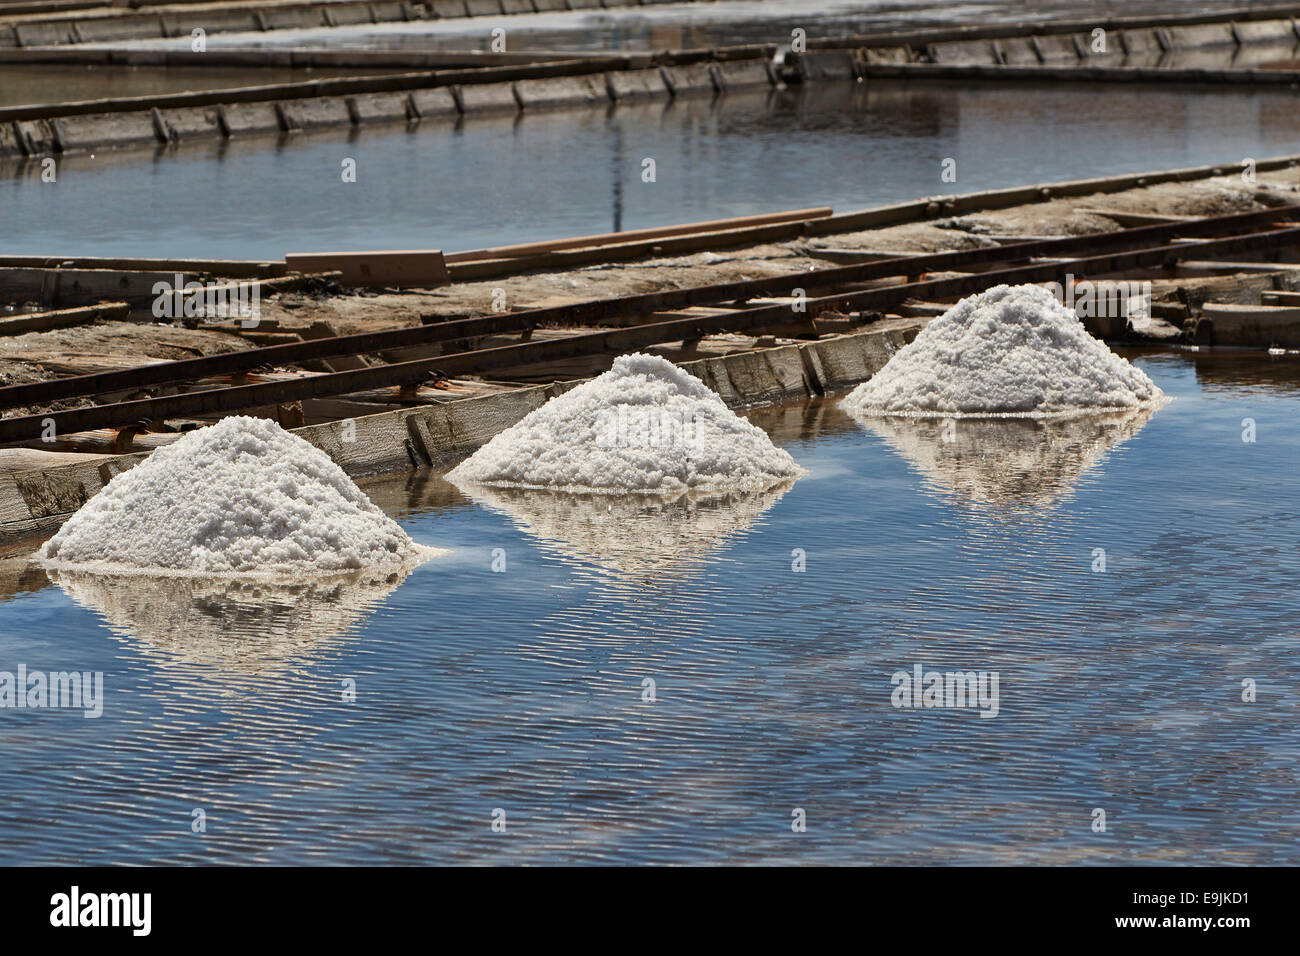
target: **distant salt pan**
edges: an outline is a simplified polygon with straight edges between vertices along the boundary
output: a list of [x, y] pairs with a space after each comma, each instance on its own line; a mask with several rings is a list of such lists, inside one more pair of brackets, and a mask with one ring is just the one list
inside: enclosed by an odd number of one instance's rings
[[268, 420], [235, 416], [198, 430], [158, 450], [134, 468], [119, 475], [72, 516], [38, 554], [48, 566], [93, 571], [203, 574], [207, 575], [331, 573], [409, 567], [434, 553], [416, 544], [362, 492], [325, 453]]
[[541, 488], [618, 493], [679, 491], [689, 489], [758, 489], [806, 473], [787, 452], [776, 447], [763, 431], [729, 410], [721, 398], [696, 378], [659, 356], [636, 354], [617, 358], [611, 370], [557, 397], [495, 437], [447, 476], [453, 482], [506, 487]]
[[843, 400], [846, 409], [860, 414], [941, 417], [1007, 415], [1033, 417], [1053, 417], [1095, 411], [1131, 409], [1161, 404], [1165, 396], [1147, 375], [1088, 333], [1077, 316], [1042, 286], [1000, 286], [963, 300], [929, 324], [878, 373]]

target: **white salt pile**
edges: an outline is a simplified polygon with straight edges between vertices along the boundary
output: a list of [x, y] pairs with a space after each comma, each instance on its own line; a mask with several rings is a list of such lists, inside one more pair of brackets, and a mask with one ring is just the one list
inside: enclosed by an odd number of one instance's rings
[[134, 469], [121, 473], [72, 516], [38, 554], [48, 566], [92, 571], [206, 574], [293, 574], [392, 569], [415, 564], [434, 553], [416, 544], [362, 492], [325, 453], [266, 419], [235, 416], [195, 431], [153, 453]]
[[1089, 334], [1077, 316], [1042, 286], [999, 286], [963, 300], [929, 324], [879, 372], [844, 399], [846, 409], [860, 414], [941, 417], [1005, 415], [1047, 417], [1157, 405], [1164, 400], [1163, 392], [1141, 371]]
[[617, 358], [611, 370], [555, 398], [497, 436], [446, 476], [452, 481], [479, 485], [619, 493], [719, 489], [759, 489], [806, 473], [787, 452], [776, 447], [762, 430], [736, 415], [703, 382], [664, 359], [654, 355], [636, 354]]

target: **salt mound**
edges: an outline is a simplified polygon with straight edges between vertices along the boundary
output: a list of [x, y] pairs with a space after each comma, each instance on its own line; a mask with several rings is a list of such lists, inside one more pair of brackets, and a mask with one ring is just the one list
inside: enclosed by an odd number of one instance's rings
[[266, 419], [235, 416], [195, 431], [153, 453], [139, 465], [118, 475], [69, 519], [37, 555], [47, 566], [116, 573], [161, 572], [210, 575], [330, 573], [412, 566], [433, 552], [416, 544], [360, 490], [325, 453]]
[[1163, 392], [1141, 371], [1089, 334], [1074, 312], [1062, 305], [1048, 289], [1036, 285], [1000, 286], [963, 300], [929, 324], [878, 373], [843, 400], [848, 410], [862, 414], [941, 417], [1008, 415], [1031, 417], [1051, 417], [1095, 411], [1131, 409], [1163, 402]]
[[698, 379], [659, 356], [636, 354], [617, 358], [611, 370], [555, 398], [499, 434], [446, 476], [453, 482], [493, 486], [618, 493], [679, 491], [687, 489], [758, 489], [806, 473], [788, 453], [774, 446], [765, 432], [730, 411], [720, 397]]

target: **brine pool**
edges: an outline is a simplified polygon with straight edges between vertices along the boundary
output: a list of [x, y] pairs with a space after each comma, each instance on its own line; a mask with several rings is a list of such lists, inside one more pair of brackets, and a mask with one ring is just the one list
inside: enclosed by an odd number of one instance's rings
[[[859, 85], [831, 82], [797, 90], [682, 97], [673, 101], [425, 121], [409, 131], [403, 124], [183, 145], [174, 149], [109, 151], [61, 158], [55, 182], [43, 182], [41, 162], [0, 162], [0, 255], [277, 259], [291, 252], [373, 249], [464, 249], [823, 206], [842, 212], [927, 196], [1208, 164], [1238, 167], [1242, 160], [1300, 153], [1300, 116], [1291, 89], [1176, 89], [1167, 84], [1124, 86], [923, 83], [875, 81]], [[643, 180], [646, 159], [655, 161], [654, 182]], [[355, 164], [355, 182], [342, 177], [348, 160]], [[955, 169], [956, 182], [942, 179], [945, 168]]]
[[[103, 672], [102, 716], [71, 710], [0, 709], [0, 864], [41, 863], [1176, 863], [1300, 863], [1300, 672], [1295, 590], [1300, 574], [1300, 355], [1217, 352], [1128, 352], [1175, 400], [1154, 414], [1040, 429], [959, 421], [953, 442], [925, 424], [856, 422], [828, 401], [757, 411], [750, 416], [812, 472], [786, 490], [664, 508], [633, 500], [492, 494], [469, 499], [430, 473], [366, 486], [418, 541], [454, 550], [400, 580], [289, 589], [48, 578], [16, 557], [4, 564], [0, 670]], [[997, 709], [895, 707], [893, 674], [924, 671], [997, 673]]]

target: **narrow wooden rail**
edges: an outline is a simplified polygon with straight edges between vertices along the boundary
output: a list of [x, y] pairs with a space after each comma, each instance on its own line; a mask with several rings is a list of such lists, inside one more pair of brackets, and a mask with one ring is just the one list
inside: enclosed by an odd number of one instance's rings
[[831, 217], [833, 211], [831, 207], [813, 207], [776, 213], [740, 217], [600, 234], [447, 253], [444, 260], [450, 265], [492, 259], [507, 259], [555, 251], [711, 232], [724, 231], [773, 224], [809, 221]]

